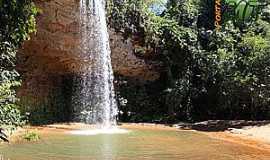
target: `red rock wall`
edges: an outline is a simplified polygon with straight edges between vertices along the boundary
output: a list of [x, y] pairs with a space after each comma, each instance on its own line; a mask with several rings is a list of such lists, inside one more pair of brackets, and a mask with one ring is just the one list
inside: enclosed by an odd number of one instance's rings
[[[33, 108], [38, 108], [42, 106], [54, 109], [64, 104], [60, 101], [69, 101], [64, 98], [68, 98], [65, 94], [71, 84], [66, 81], [72, 81], [72, 76], [79, 72], [81, 68], [82, 60], [78, 57], [80, 50], [78, 47], [80, 42], [79, 40], [80, 36], [78, 19], [79, 15], [79, 0], [35, 0], [37, 7], [41, 9], [41, 13], [37, 17], [37, 33], [32, 35], [30, 41], [25, 42], [18, 55], [18, 64], [17, 68], [21, 74], [23, 79], [22, 87], [18, 90], [18, 94], [22, 101], [24, 107]], [[148, 65], [145, 61], [136, 57], [133, 53], [133, 46], [131, 40], [125, 40], [119, 35], [112, 31], [110, 31], [110, 41], [112, 52], [112, 61], [114, 72], [121, 75], [143, 80], [154, 80], [158, 78], [159, 74], [152, 65]], [[61, 107], [64, 108], [68, 106], [68, 104]], [[58, 100], [62, 98], [64, 100]]]

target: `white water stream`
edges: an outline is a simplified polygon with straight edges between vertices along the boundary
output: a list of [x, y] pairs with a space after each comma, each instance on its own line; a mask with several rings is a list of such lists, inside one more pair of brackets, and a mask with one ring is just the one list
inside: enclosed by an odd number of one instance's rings
[[83, 122], [96, 125], [100, 128], [106, 129], [111, 128], [115, 128], [112, 126], [116, 126], [116, 118], [118, 110], [117, 105], [115, 100], [115, 96], [113, 82], [113, 72], [111, 62], [111, 52], [109, 42], [109, 38], [106, 20], [105, 3], [103, 0], [80, 0], [80, 28], [81, 40], [80, 44], [81, 52], [80, 57], [90, 65], [85, 65], [85, 66], [81, 75], [76, 78], [77, 87], [75, 87], [74, 92], [72, 99], [72, 103], [74, 110], [75, 117], [74, 118], [75, 121]]

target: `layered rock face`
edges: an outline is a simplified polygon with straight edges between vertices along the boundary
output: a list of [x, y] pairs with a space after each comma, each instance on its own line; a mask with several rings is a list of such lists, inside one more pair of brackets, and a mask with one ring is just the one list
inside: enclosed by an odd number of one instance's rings
[[[73, 79], [80, 73], [85, 65], [90, 65], [92, 64], [79, 57], [80, 49], [80, 41], [79, 14], [80, 0], [34, 0], [37, 7], [41, 9], [41, 13], [37, 17], [37, 33], [32, 35], [30, 41], [25, 42], [18, 55], [18, 61], [17, 70], [21, 73], [23, 80], [22, 87], [18, 90], [18, 94], [21, 100], [22, 105], [25, 110], [33, 113], [32, 119], [38, 119], [42, 118], [51, 121], [66, 121], [71, 109], [70, 102], [73, 83]], [[152, 65], [147, 64], [144, 60], [136, 57], [133, 53], [133, 45], [131, 40], [124, 40], [122, 37], [111, 30], [110, 33], [110, 42], [112, 53], [112, 61], [114, 72], [118, 75], [135, 78], [144, 81], [151, 81], [157, 79], [159, 75]], [[42, 112], [44, 114], [38, 114]]]

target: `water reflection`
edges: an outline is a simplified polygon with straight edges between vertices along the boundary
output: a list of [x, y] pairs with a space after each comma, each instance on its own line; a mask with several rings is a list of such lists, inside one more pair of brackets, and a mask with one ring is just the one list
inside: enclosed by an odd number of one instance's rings
[[46, 133], [46, 135], [41, 135], [42, 139], [40, 142], [32, 143], [23, 143], [8, 145], [0, 145], [0, 154], [4, 155], [11, 158], [11, 160], [49, 160], [103, 160], [241, 160], [270, 160], [270, 152], [268, 152], [236, 144], [215, 140], [203, 135], [192, 132], [182, 131], [150, 130], [132, 129], [131, 132], [124, 134], [108, 134], [84, 135], [73, 135], [69, 133]]

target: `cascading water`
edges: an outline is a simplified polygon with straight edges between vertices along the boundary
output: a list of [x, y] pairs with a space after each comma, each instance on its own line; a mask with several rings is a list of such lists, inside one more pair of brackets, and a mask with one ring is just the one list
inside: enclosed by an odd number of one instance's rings
[[109, 43], [109, 39], [106, 21], [105, 4], [104, 0], [80, 0], [80, 28], [81, 40], [80, 44], [81, 52], [80, 57], [85, 63], [82, 68], [81, 74], [74, 79], [75, 86], [73, 90], [72, 103], [74, 110], [74, 120], [91, 124], [95, 124], [103, 128], [109, 128], [116, 125], [117, 105], [115, 100], [115, 96], [113, 84], [113, 74], [110, 55], [111, 53]]

